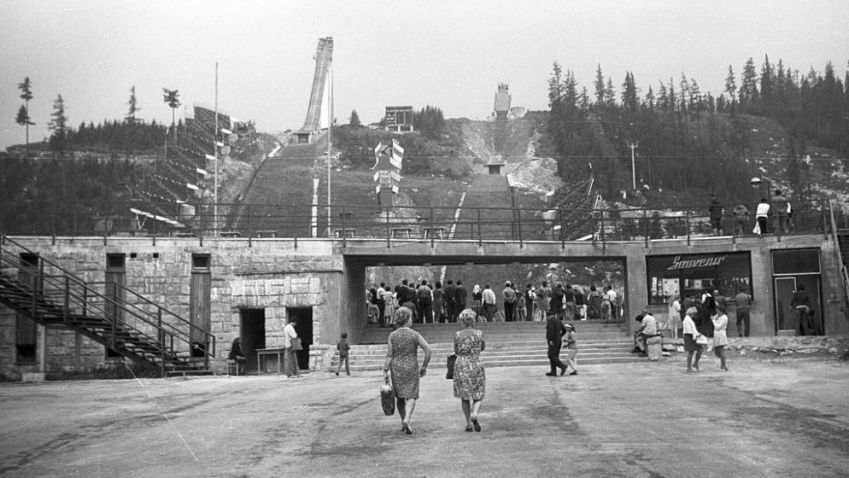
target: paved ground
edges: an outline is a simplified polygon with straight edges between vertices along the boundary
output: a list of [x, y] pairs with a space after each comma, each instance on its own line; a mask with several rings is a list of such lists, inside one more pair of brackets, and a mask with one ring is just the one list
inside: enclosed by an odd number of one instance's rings
[[9, 476], [382, 476], [784, 476], [847, 476], [849, 465], [849, 364], [828, 359], [767, 361], [742, 358], [729, 362], [730, 372], [722, 372], [712, 359], [703, 361], [701, 374], [685, 374], [680, 356], [657, 363], [585, 366], [578, 377], [550, 378], [539, 368], [493, 368], [488, 371], [488, 389], [481, 416], [482, 433], [466, 433], [459, 404], [441, 370], [434, 370], [422, 382], [422, 397], [414, 416], [412, 437], [401, 434], [399, 418], [382, 416], [377, 399], [381, 373], [339, 378], [324, 372], [290, 380], [277, 376], [229, 377], [128, 381], [88, 381], [0, 385], [0, 475]]

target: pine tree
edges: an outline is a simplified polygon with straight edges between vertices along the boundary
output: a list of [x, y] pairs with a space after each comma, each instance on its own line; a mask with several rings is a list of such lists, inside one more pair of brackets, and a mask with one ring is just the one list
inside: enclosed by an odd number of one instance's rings
[[[27, 109], [25, 105], [21, 105], [16, 116], [16, 123], [28, 129], [28, 126], [35, 124], [30, 120], [29, 115]], [[26, 142], [28, 148], [28, 133], [27, 131], [26, 137], [27, 143]]]
[[649, 111], [653, 111], [655, 108], [655, 97], [651, 86], [649, 86], [647, 93], [644, 99], [643, 104]]
[[61, 156], [64, 152], [66, 147], [68, 131], [67, 126], [68, 118], [65, 111], [65, 104], [61, 93], [54, 102], [50, 123], [48, 125], [49, 130], [53, 132], [49, 140], [50, 145], [52, 150]]
[[774, 112], [774, 89], [775, 79], [774, 68], [769, 61], [768, 56], [766, 56], [761, 70], [760, 87], [760, 93], [761, 103], [765, 114], [772, 116]]
[[757, 84], [757, 76], [753, 59], [750, 57], [745, 64], [741, 84], [739, 91], [739, 102], [741, 107], [745, 109], [746, 112], [752, 112], [753, 109], [757, 104], [759, 100], [759, 94]]
[[728, 103], [731, 109], [731, 114], [733, 117], [736, 113], [737, 97], [737, 90], [736, 79], [731, 65], [729, 65], [728, 70], [728, 74], [726, 78], [725, 85], [725, 92], [728, 96]]
[[358, 114], [356, 110], [352, 110], [349, 121], [349, 125], [353, 127], [359, 127], [361, 126], [361, 122]]
[[595, 81], [595, 91], [596, 105], [600, 106], [605, 103], [605, 87], [604, 78], [600, 64], [598, 64]]
[[605, 100], [605, 104], [609, 106], [615, 106], [615, 92], [613, 84], [611, 77], [608, 77], [607, 84], [604, 91]]
[[626, 72], [626, 76], [622, 88], [622, 97], [621, 99], [623, 108], [628, 112], [636, 113], [638, 109], [638, 94], [633, 74], [632, 72]]
[[130, 97], [128, 103], [129, 108], [128, 113], [126, 117], [126, 121], [131, 124], [135, 123], [136, 118], [135, 117], [137, 112], [141, 110], [141, 109], [137, 104], [136, 94], [135, 90], [135, 86], [133, 85], [130, 91]]
[[25, 119], [21, 117], [19, 111], [19, 118], [24, 122], [16, 121], [21, 125], [25, 127], [26, 145], [28, 149], [29, 141], [29, 125], [34, 125], [35, 123], [31, 121], [28, 104], [33, 97], [32, 92], [32, 86], [29, 77], [25, 77], [23, 82], [18, 84], [18, 87], [21, 92], [20, 96], [25, 102], [24, 109], [25, 107]]

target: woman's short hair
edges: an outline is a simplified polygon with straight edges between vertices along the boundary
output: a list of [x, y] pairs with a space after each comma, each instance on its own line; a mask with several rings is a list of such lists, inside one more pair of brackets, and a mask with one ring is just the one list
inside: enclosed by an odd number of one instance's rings
[[394, 315], [394, 319], [397, 326], [402, 326], [407, 324], [411, 320], [412, 316], [412, 312], [408, 307], [402, 306], [395, 311]]
[[467, 308], [460, 313], [459, 318], [460, 323], [467, 327], [473, 324], [477, 315], [472, 309]]

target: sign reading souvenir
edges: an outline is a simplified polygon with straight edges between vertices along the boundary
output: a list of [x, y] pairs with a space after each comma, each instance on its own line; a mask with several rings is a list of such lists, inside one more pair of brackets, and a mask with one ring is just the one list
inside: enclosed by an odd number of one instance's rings
[[690, 258], [682, 260], [681, 256], [675, 256], [673, 260], [672, 265], [667, 268], [668, 271], [699, 268], [715, 267], [721, 265], [725, 260], [728, 257], [724, 255], [722, 256], [713, 256], [691, 259]]

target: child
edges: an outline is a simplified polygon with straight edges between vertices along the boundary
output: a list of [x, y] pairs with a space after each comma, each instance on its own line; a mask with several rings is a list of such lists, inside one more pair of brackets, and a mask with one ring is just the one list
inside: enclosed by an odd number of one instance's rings
[[348, 355], [350, 346], [347, 342], [348, 333], [342, 333], [340, 339], [337, 344], [337, 349], [339, 352], [339, 363], [335, 374], [338, 376], [342, 366], [343, 360], [345, 365], [347, 375], [350, 376], [349, 357]]
[[516, 294], [518, 295], [516, 308], [517, 316], [518, 321], [527, 321], [527, 302], [524, 294]]

